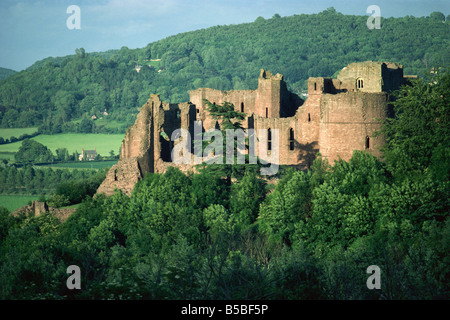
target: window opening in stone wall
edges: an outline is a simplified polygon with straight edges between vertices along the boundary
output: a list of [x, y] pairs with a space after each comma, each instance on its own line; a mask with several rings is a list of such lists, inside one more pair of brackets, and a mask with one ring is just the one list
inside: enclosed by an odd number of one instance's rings
[[117, 175], [118, 171], [119, 170], [115, 169], [114, 174], [114, 181], [118, 181]]
[[268, 108], [266, 108], [266, 118], [268, 118]]
[[317, 89], [317, 85], [318, 84], [314, 83], [314, 91], [318, 90]]
[[357, 82], [357, 88], [359, 89], [363, 88], [363, 79], [358, 79]]
[[172, 141], [168, 141], [161, 136], [160, 137], [161, 154], [160, 155], [162, 160], [166, 162], [171, 162], [171, 147], [170, 142]]
[[289, 133], [289, 147], [291, 151], [294, 150], [294, 144], [295, 146], [294, 141], [295, 141], [294, 138], [294, 132], [293, 128], [290, 128]]
[[268, 132], [268, 145], [267, 147], [268, 151], [271, 151], [272, 141], [271, 142], [272, 138], [271, 130], [269, 127]]
[[310, 113], [308, 113], [308, 122], [312, 121], [311, 120]]
[[244, 104], [245, 103], [241, 102], [241, 111], [243, 114], [244, 110]]
[[365, 141], [365, 148], [368, 149], [370, 148], [370, 140], [369, 136], [366, 136]]

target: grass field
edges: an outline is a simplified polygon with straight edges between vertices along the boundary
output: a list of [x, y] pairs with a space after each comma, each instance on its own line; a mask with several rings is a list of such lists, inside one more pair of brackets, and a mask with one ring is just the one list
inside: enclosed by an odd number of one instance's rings
[[23, 206], [27, 205], [29, 201], [38, 200], [39, 196], [35, 195], [0, 195], [0, 206], [7, 208], [9, 211], [13, 211]]
[[14, 153], [0, 152], [0, 159], [5, 159], [9, 161], [14, 161]]
[[21, 135], [26, 134], [32, 134], [36, 132], [37, 130], [37, 128], [0, 128], [0, 137], [3, 137], [4, 139], [8, 139], [12, 136], [19, 138]]
[[57, 163], [57, 164], [38, 166], [41, 167], [64, 168], [85, 169], [98, 169], [109, 168], [116, 164], [118, 160], [114, 160], [110, 161], [85, 161], [81, 162], [63, 163]]
[[[124, 136], [123, 134], [89, 134], [67, 133], [63, 134], [49, 135], [40, 135], [33, 138], [32, 139], [46, 146], [55, 154], [56, 148], [67, 148], [68, 152], [71, 154], [76, 151], [80, 154], [82, 148], [89, 150], [96, 148], [97, 152], [98, 153], [103, 156], [108, 156], [111, 149], [117, 155]], [[0, 145], [0, 154], [6, 152], [17, 152], [23, 142], [19, 141], [11, 144]]]
[[96, 126], [100, 127], [103, 126], [106, 128], [111, 128], [109, 129], [121, 127], [124, 123], [123, 122], [119, 122], [115, 120], [111, 120], [103, 118], [104, 119], [97, 119], [95, 122]]

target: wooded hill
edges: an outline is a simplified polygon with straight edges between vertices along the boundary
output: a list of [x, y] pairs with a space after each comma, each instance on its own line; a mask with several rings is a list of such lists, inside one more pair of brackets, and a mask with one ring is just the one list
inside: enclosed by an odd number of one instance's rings
[[[73, 55], [55, 58], [47, 58], [20, 72], [0, 82], [0, 127], [23, 127], [40, 126], [41, 131], [49, 133], [70, 132], [86, 132], [85, 127], [95, 132], [123, 132], [133, 122], [139, 109], [152, 93], [160, 94], [163, 100], [174, 102], [189, 101], [188, 91], [201, 87], [207, 87], [224, 90], [237, 89], [255, 89], [260, 68], [284, 75], [290, 90], [299, 93], [306, 88], [306, 78], [317, 76], [332, 76], [349, 63], [368, 60], [397, 62], [403, 65], [406, 74], [421, 74], [431, 67], [448, 65], [450, 61], [450, 24], [435, 14], [428, 17], [415, 17], [389, 18], [381, 20], [381, 29], [369, 30], [366, 24], [368, 16], [343, 15], [331, 8], [317, 14], [306, 14], [283, 17], [275, 15], [270, 19], [258, 18], [252, 23], [214, 27], [176, 35], [148, 44], [145, 48], [131, 50], [125, 47], [100, 53], [87, 53], [81, 48]], [[101, 118], [106, 107], [109, 115], [95, 125], [90, 124], [92, 115]], [[138, 73], [135, 66], [141, 66]]]
[[16, 71], [9, 69], [0, 67], [0, 80], [1, 80], [5, 79], [11, 75], [12, 75], [17, 72]]

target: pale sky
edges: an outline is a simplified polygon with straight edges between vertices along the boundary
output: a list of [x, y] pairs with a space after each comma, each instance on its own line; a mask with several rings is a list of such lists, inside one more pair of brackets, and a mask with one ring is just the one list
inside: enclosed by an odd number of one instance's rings
[[[408, 15], [419, 17], [427, 16], [434, 11], [440, 11], [446, 16], [450, 14], [450, 1], [446, 0], [301, 0], [89, 0], [0, 0], [0, 67], [21, 71], [37, 61], [50, 56], [62, 56], [74, 54], [76, 48], [84, 48], [86, 52], [103, 51], [111, 49], [119, 49], [123, 46], [130, 48], [141, 48], [152, 42], [180, 33], [218, 25], [225, 25], [252, 22], [258, 17], [270, 18], [277, 13], [282, 16], [317, 13], [331, 7], [344, 14], [361, 15], [369, 15], [366, 11], [370, 5], [376, 5], [380, 7], [382, 17], [402, 17]], [[66, 9], [71, 5], [80, 7], [80, 29], [68, 29], [66, 22], [71, 15]]]

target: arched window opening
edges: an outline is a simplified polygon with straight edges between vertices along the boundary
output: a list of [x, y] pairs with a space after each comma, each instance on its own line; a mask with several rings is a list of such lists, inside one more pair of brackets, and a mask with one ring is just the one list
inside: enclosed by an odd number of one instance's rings
[[308, 122], [311, 122], [311, 117], [309, 112], [308, 115]]
[[266, 118], [268, 118], [268, 108], [266, 108]]
[[293, 128], [290, 128], [289, 133], [289, 148], [291, 151], [294, 150], [295, 143], [293, 142], [295, 141], [294, 138], [294, 132]]
[[364, 83], [363, 85], [363, 79], [358, 79], [357, 82], [357, 88], [359, 89], [363, 88]]
[[314, 83], [314, 91], [318, 90], [317, 89], [317, 85], [318, 84]]
[[241, 111], [243, 114], [244, 110], [244, 104], [245, 103], [241, 102]]
[[369, 149], [370, 147], [370, 140], [369, 136], [366, 136], [365, 141], [365, 149]]

